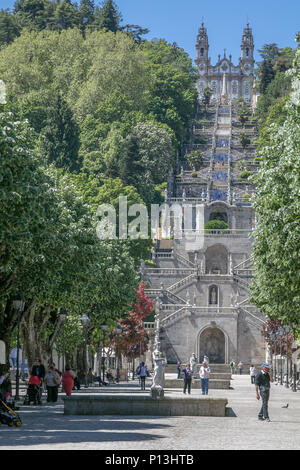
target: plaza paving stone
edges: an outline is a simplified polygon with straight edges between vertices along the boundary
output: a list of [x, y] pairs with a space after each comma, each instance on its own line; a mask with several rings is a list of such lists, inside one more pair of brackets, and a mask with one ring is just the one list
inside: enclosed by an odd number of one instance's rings
[[[300, 448], [300, 391], [295, 393], [279, 385], [272, 385], [269, 407], [271, 423], [258, 421], [257, 416], [261, 403], [256, 400], [254, 385], [251, 385], [249, 376], [234, 375], [231, 384], [232, 390], [210, 390], [209, 395], [213, 397], [224, 397], [228, 399], [229, 414], [226, 418], [204, 417], [196, 417], [104, 416], [64, 416], [62, 399], [55, 404], [45, 404], [41, 406], [22, 406], [19, 413], [24, 424], [19, 428], [9, 428], [4, 425], [0, 426], [0, 450], [136, 450], [238, 450], [259, 449], [295, 450]], [[137, 383], [132, 382], [108, 387], [83, 389], [76, 393], [119, 393], [149, 394], [150, 382], [145, 393], [140, 391]], [[183, 395], [181, 391], [173, 389], [164, 392], [173, 396]], [[192, 396], [200, 396], [201, 390], [192, 390]], [[288, 403], [289, 408], [281, 408]]]

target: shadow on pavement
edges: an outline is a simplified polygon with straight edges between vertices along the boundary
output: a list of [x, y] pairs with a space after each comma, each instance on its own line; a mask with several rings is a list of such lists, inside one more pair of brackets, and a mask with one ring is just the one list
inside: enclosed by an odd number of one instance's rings
[[226, 407], [225, 412], [225, 416], [228, 417], [237, 417], [237, 416], [234, 411], [231, 407]]
[[155, 434], [150, 432], [162, 429], [166, 430], [172, 426], [164, 424], [142, 422], [143, 417], [131, 417], [131, 419], [124, 419], [124, 417], [108, 417], [90, 416], [86, 417], [80, 416], [65, 416], [55, 413], [48, 415], [37, 416], [34, 412], [34, 416], [22, 415], [23, 425], [21, 428], [10, 428], [2, 426], [0, 429], [0, 447], [5, 446], [14, 447], [40, 445], [47, 445], [73, 443], [92, 443], [126, 441], [130, 442], [135, 441], [153, 441], [159, 439], [167, 438], [169, 436], [162, 434]]

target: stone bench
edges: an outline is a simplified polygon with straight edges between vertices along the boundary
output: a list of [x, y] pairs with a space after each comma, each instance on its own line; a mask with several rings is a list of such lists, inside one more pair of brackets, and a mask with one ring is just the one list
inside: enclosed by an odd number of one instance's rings
[[[209, 382], [209, 388], [212, 389], [229, 389], [230, 387], [230, 380], [222, 379], [210, 379]], [[172, 388], [183, 388], [184, 383], [183, 379], [174, 379], [166, 378], [164, 382], [164, 387], [165, 389]], [[192, 382], [192, 388], [199, 389], [201, 389], [201, 386], [200, 379], [195, 379], [193, 384]]]
[[79, 396], [63, 397], [64, 405], [64, 415], [113, 415], [126, 416], [130, 415], [149, 416], [205, 416], [224, 417], [226, 414], [226, 406], [228, 402], [226, 398], [191, 397], [193, 396], [176, 397], [166, 396], [162, 399], [154, 399], [149, 396], [131, 395], [120, 395], [116, 396], [110, 395], [77, 395]]

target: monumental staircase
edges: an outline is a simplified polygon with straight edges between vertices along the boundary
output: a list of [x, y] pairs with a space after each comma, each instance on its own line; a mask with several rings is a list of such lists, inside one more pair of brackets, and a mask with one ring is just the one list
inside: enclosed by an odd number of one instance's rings
[[[198, 115], [192, 127], [191, 140], [190, 144], [184, 146], [175, 176], [169, 175], [166, 203], [196, 204], [203, 205], [206, 211], [217, 218], [226, 215], [230, 220], [229, 229], [211, 230], [198, 226], [195, 220], [192, 229], [183, 229], [184, 236], [192, 232], [196, 236], [195, 249], [186, 249], [186, 244], [181, 240], [174, 240], [171, 233], [169, 239], [165, 240], [158, 234], [151, 260], [155, 262], [155, 267], [141, 267], [141, 274], [147, 286], [146, 292], [151, 298], [160, 298], [160, 323], [166, 348], [172, 351], [169, 360], [174, 363], [180, 359], [172, 342], [168, 340], [168, 329], [186, 317], [210, 315], [212, 319], [224, 315], [241, 315], [257, 333], [265, 325], [265, 317], [249, 302], [250, 288], [253, 272], [250, 235], [255, 224], [255, 216], [251, 204], [251, 197], [255, 189], [249, 181], [240, 177], [241, 169], [245, 168], [253, 172], [257, 171], [257, 167], [253, 161], [257, 151], [253, 143], [256, 133], [254, 122], [242, 126], [238, 121], [233, 102], [213, 102], [204, 115]], [[190, 168], [185, 157], [191, 150], [201, 150], [204, 163], [200, 169]], [[214, 299], [199, 295], [198, 285], [215, 285], [218, 293], [224, 290], [223, 298]], [[214, 247], [225, 246], [223, 267], [214, 267]], [[241, 133], [247, 134], [251, 141], [247, 148], [242, 147], [240, 139]], [[213, 262], [210, 265], [207, 253], [210, 249]], [[220, 213], [212, 208], [220, 206]], [[201, 239], [202, 249], [197, 248]]]

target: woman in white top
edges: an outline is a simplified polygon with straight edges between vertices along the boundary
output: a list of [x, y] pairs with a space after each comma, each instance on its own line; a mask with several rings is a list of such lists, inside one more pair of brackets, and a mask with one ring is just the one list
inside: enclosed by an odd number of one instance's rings
[[202, 391], [202, 395], [207, 395], [208, 393], [208, 389], [210, 373], [210, 368], [205, 361], [201, 365], [199, 373]]
[[255, 384], [255, 378], [257, 374], [257, 371], [253, 364], [251, 364], [250, 369], [251, 384]]

